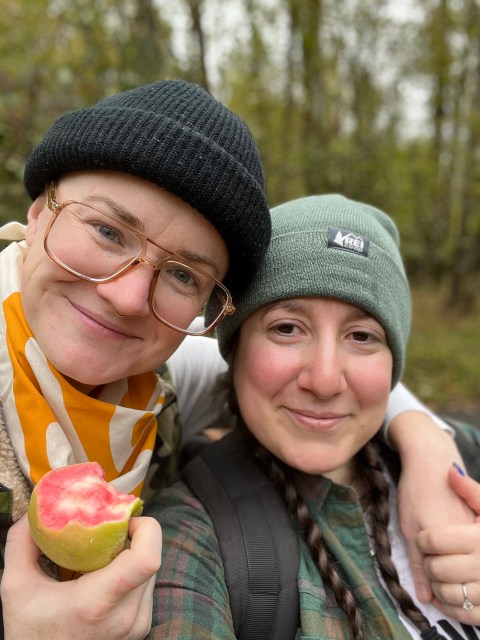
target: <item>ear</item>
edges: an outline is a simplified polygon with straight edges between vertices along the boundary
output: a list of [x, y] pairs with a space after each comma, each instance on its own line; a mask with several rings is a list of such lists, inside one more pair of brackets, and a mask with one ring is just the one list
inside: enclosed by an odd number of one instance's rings
[[30, 207], [27, 214], [27, 225], [25, 233], [25, 238], [28, 245], [31, 246], [34, 241], [36, 236], [39, 232], [39, 228], [41, 227], [40, 220], [40, 214], [45, 210], [46, 200], [45, 195], [43, 194], [36, 198]]

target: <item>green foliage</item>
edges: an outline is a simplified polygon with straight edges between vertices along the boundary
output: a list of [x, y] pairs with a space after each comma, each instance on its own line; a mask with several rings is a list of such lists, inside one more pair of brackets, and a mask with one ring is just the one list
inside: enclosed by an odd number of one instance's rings
[[[473, 414], [479, 411], [478, 388], [480, 377], [480, 324], [478, 320], [479, 304], [472, 314], [465, 315], [454, 310], [445, 313], [445, 303], [443, 290], [424, 287], [414, 289], [414, 319], [408, 351], [404, 382], [417, 393], [422, 400], [439, 411], [449, 414], [454, 414], [460, 411]], [[480, 285], [479, 277], [476, 285]]]
[[161, 18], [150, 0], [40, 0], [34, 3], [27, 0], [3, 0], [0, 15], [0, 84], [2, 88], [0, 99], [0, 220], [22, 217], [27, 204], [22, 185], [22, 177], [25, 158], [51, 122], [64, 112], [95, 102], [109, 94], [176, 73], [176, 67], [168, 48], [170, 28]]
[[[410, 369], [415, 388], [424, 380], [437, 380], [451, 395], [471, 394], [478, 376], [472, 356], [455, 356], [454, 335], [472, 346], [467, 352], [478, 354], [475, 317], [464, 332], [462, 322], [450, 324], [442, 308], [455, 309], [467, 323], [478, 306], [480, 253], [480, 6], [476, 0], [413, 0], [411, 10], [398, 19], [391, 11], [401, 4], [391, 0], [178, 0], [2, 0], [0, 34], [0, 220], [23, 219], [29, 204], [21, 183], [25, 158], [51, 122], [63, 112], [96, 102], [106, 95], [149, 81], [178, 76], [201, 83], [246, 119], [252, 129], [264, 161], [268, 198], [272, 205], [311, 193], [336, 192], [377, 205], [391, 214], [399, 225], [407, 268], [414, 286], [443, 282], [437, 308], [438, 326], [425, 328], [419, 345], [413, 343]], [[431, 347], [438, 330], [440, 346]], [[444, 326], [450, 335], [441, 337]]]

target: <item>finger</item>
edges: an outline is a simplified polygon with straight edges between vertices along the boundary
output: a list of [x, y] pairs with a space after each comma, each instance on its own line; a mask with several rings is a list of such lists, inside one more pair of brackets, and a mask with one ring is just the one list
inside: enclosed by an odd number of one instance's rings
[[5, 571], [13, 570], [17, 573], [24, 571], [33, 571], [38, 573], [44, 575], [38, 563], [40, 555], [40, 551], [36, 545], [30, 533], [27, 515], [25, 514], [14, 524], [9, 528], [5, 550], [5, 556], [4, 560], [5, 566]]
[[134, 590], [140, 587], [146, 587], [149, 581], [154, 577], [160, 566], [161, 560], [162, 538], [160, 525], [155, 519], [147, 517], [132, 518], [129, 530], [131, 536], [131, 547], [123, 551], [107, 566], [91, 574], [83, 576], [101, 596], [103, 600], [108, 600], [113, 604], [120, 601]]
[[448, 476], [448, 480], [449, 484], [456, 494], [463, 499], [474, 512], [478, 515], [480, 514], [480, 484], [468, 476], [462, 475], [464, 471], [458, 468], [460, 467], [452, 466], [449, 471]]
[[445, 605], [434, 598], [432, 604], [444, 614], [446, 618], [450, 618], [458, 621], [463, 624], [471, 626], [476, 626], [480, 625], [480, 607], [475, 607], [469, 611], [465, 610], [462, 606], [457, 606]]
[[148, 571], [150, 575], [156, 573], [160, 567], [161, 562], [162, 544], [162, 533], [160, 524], [152, 517], [136, 517], [131, 519], [129, 527], [129, 533], [131, 540], [131, 551], [140, 556], [144, 555], [145, 567], [149, 566]]
[[[470, 583], [465, 584], [447, 585], [449, 586], [433, 584], [435, 595], [432, 603], [448, 617], [455, 619], [466, 624], [475, 626], [480, 624], [480, 586], [478, 582]], [[467, 607], [463, 606], [466, 602], [474, 606]], [[465, 587], [465, 592], [462, 588]]]
[[438, 556], [429, 556], [425, 558], [424, 565], [425, 572], [429, 579], [436, 582], [456, 585], [467, 582], [476, 580], [479, 574], [479, 563], [469, 555], [448, 555], [446, 556], [440, 555]]
[[436, 554], [469, 554], [479, 548], [480, 544], [480, 528], [477, 523], [468, 524], [432, 527], [421, 531], [418, 535], [416, 541], [420, 551], [425, 555]]
[[424, 557], [415, 543], [407, 542], [407, 549], [410, 560], [410, 566], [415, 588], [416, 595], [419, 601], [425, 603], [430, 602], [432, 595], [432, 591], [429, 579], [425, 573], [423, 563]]
[[[462, 587], [462, 583], [439, 583], [432, 580], [432, 587], [435, 598], [444, 605], [463, 607], [463, 603], [465, 598]], [[473, 604], [480, 603], [480, 585], [476, 582], [464, 582], [468, 598]]]

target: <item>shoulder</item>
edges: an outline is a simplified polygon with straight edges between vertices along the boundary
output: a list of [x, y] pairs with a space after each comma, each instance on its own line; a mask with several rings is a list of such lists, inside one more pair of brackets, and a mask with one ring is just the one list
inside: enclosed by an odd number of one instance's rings
[[200, 548], [207, 546], [218, 548], [213, 524], [204, 506], [193, 494], [183, 481], [178, 481], [168, 488], [162, 490], [150, 503], [145, 511], [144, 515], [153, 517], [159, 521], [162, 527], [164, 547], [171, 546], [176, 549], [184, 548], [184, 542], [188, 545], [190, 553], [195, 545]]
[[202, 506], [182, 483], [177, 483], [172, 487], [161, 492], [145, 515], [157, 517], [162, 527], [162, 563], [157, 575], [153, 597], [152, 629], [148, 638], [166, 638], [173, 639], [193, 638], [205, 640], [218, 640], [235, 639], [222, 558], [212, 523]]
[[176, 482], [170, 487], [162, 489], [158, 495], [150, 502], [144, 515], [152, 516], [164, 520], [167, 514], [177, 512], [185, 512], [193, 517], [197, 514], [207, 513], [202, 504], [193, 494], [189, 488], [182, 480]]
[[[155, 591], [156, 617], [160, 629], [168, 630], [167, 635], [162, 637], [176, 638], [169, 626], [171, 616], [160, 603], [171, 598], [175, 599], [174, 607], [179, 617], [183, 618], [190, 610], [205, 611], [206, 619], [211, 615], [212, 607], [216, 609], [222, 625], [231, 619], [222, 556], [213, 524], [202, 504], [193, 495], [185, 484], [180, 481], [169, 488], [162, 490], [145, 511], [145, 515], [154, 517], [160, 522], [162, 529], [162, 564], [157, 576]], [[191, 635], [181, 637], [201, 637], [197, 632], [198, 620], [189, 620], [187, 625], [192, 625]], [[232, 637], [227, 634], [220, 637]], [[227, 628], [232, 623], [227, 622]]]

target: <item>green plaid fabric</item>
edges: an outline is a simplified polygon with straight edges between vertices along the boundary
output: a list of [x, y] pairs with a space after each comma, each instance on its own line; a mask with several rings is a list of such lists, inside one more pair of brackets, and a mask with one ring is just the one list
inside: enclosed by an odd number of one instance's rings
[[[178, 483], [173, 487], [162, 492], [151, 505], [148, 514], [157, 517], [162, 525], [164, 543], [162, 565], [158, 575], [154, 599], [153, 626], [147, 639], [192, 640], [226, 640], [235, 638], [221, 555], [212, 522], [202, 506], [183, 483]], [[308, 503], [310, 511], [321, 527], [330, 552], [337, 562], [337, 567], [353, 590], [354, 595], [364, 615], [368, 638], [374, 640], [404, 640], [412, 638], [402, 624], [389, 597], [379, 582], [372, 559], [361, 506], [352, 488], [336, 485], [325, 479], [298, 476], [297, 487]], [[344, 615], [325, 586], [305, 544], [301, 543], [301, 556], [298, 580], [301, 614], [301, 627], [296, 635], [297, 640], [343, 640], [351, 635]]]

